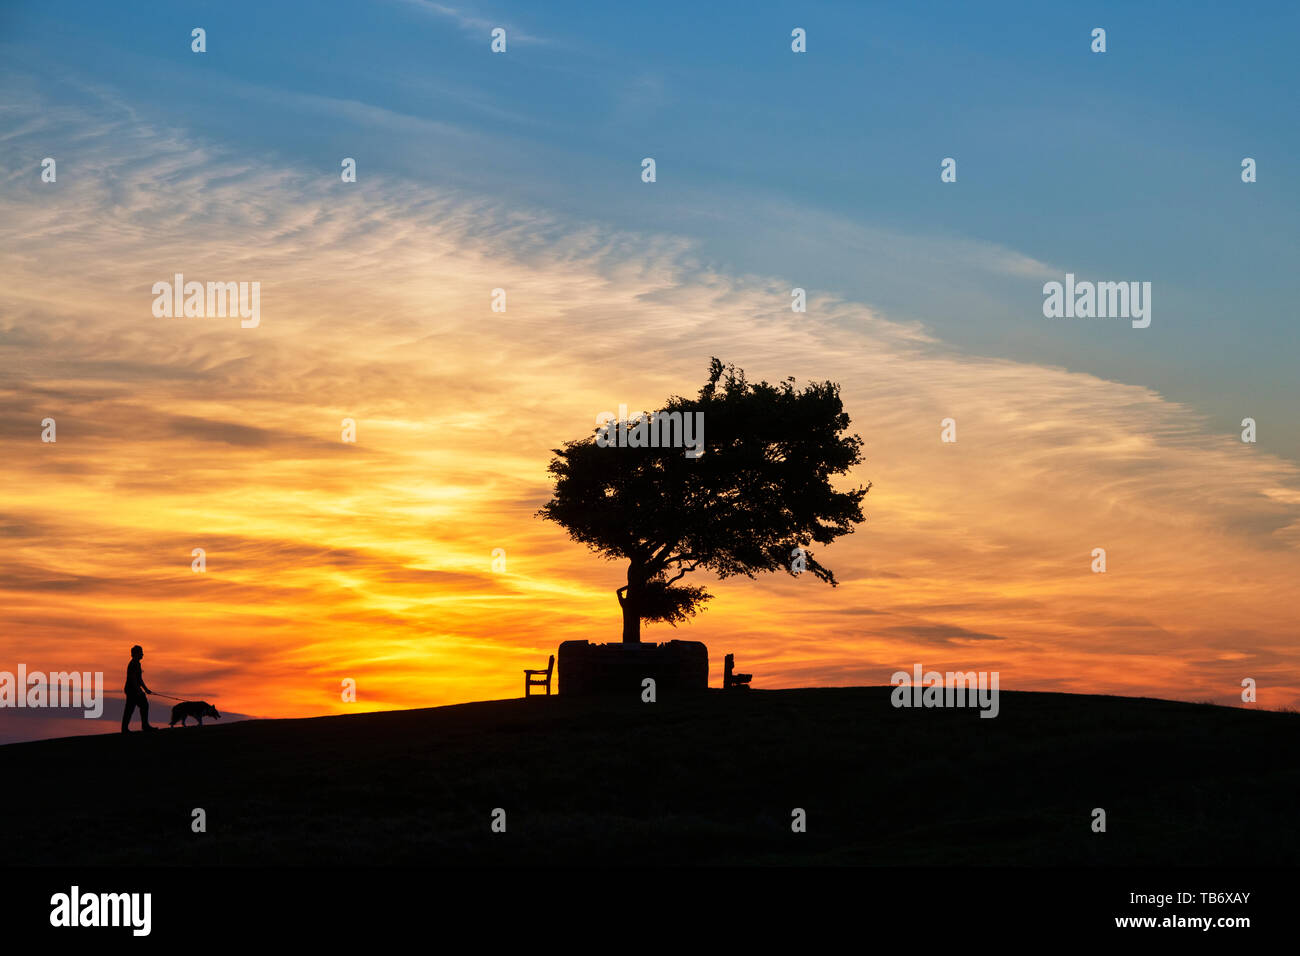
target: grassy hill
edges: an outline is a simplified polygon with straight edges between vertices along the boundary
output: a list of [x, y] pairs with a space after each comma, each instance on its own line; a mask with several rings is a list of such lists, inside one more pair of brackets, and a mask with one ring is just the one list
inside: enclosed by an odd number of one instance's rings
[[[427, 863], [441, 865], [558, 863], [1095, 864], [1294, 864], [1300, 862], [1295, 796], [1300, 787], [1300, 716], [1147, 699], [1003, 692], [1000, 717], [981, 720], [975, 710], [893, 709], [888, 687], [722, 692], [674, 702], [533, 698], [384, 713], [295, 720], [262, 720], [142, 734], [82, 737], [0, 746], [0, 809], [11, 863]], [[1092, 808], [1107, 810], [1108, 833], [1090, 831]], [[208, 833], [191, 833], [191, 810], [206, 809]], [[808, 832], [791, 833], [791, 810], [807, 811]], [[507, 833], [490, 832], [491, 813], [505, 808]]]

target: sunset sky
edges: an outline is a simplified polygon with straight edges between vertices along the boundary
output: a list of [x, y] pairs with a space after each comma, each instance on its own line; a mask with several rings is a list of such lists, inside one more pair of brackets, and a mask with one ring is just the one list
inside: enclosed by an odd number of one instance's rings
[[[1239, 703], [1242, 678], [1258, 681], [1258, 707], [1300, 707], [1300, 417], [1296, 403], [1297, 13], [1258, 8], [1242, 19], [1180, 3], [1180, 25], [1118, 5], [982, 17], [956, 5], [740, 7], [664, 3], [623, 8], [387, 0], [371, 4], [4, 4], [0, 27], [0, 670], [100, 670], [118, 696], [131, 644], [144, 645], [147, 684], [242, 715], [292, 717], [519, 696], [522, 675], [568, 639], [619, 640], [621, 565], [603, 561], [533, 514], [548, 498], [551, 449], [590, 433], [598, 413], [696, 393], [715, 355], [758, 378], [837, 381], [866, 461], [843, 485], [873, 482], [857, 532], [817, 553], [842, 583], [833, 590], [808, 576], [699, 581], [716, 597], [692, 623], [647, 628], [644, 639], [706, 641], [715, 685], [728, 651], [759, 687], [882, 684], [899, 668], [999, 670], [1002, 689], [1109, 693]], [[1042, 285], [1065, 276], [1153, 283], [1152, 321], [1044, 319]], [[178, 273], [197, 281], [260, 281], [260, 326], [242, 329], [237, 318], [154, 318], [152, 286]], [[0, 740], [117, 727], [116, 701], [101, 724], [0, 711]], [[1108, 29], [1108, 53], [1088, 51], [1095, 26]], [[958, 182], [939, 182], [942, 158], [957, 158]], [[507, 29], [507, 53], [489, 52], [492, 27]], [[793, 286], [808, 289], [807, 313], [790, 312]], [[808, 53], [790, 52], [794, 26], [808, 30]], [[191, 28], [205, 28], [208, 53], [191, 53]], [[1240, 181], [1245, 156], [1258, 160], [1259, 182]], [[357, 183], [340, 181], [342, 158], [357, 159]], [[1257, 420], [1258, 443], [1241, 442], [1242, 418]], [[657, 183], [641, 182], [642, 157], [656, 158]], [[41, 182], [42, 158], [57, 159], [57, 182]], [[57, 443], [41, 442], [43, 418], [57, 420]], [[357, 703], [340, 700], [342, 679], [357, 680]], [[207, 572], [191, 572], [192, 548], [206, 549]], [[507, 289], [507, 313], [489, 310], [496, 287]], [[946, 417], [957, 421], [957, 443], [939, 441]], [[1107, 550], [1107, 573], [1090, 571], [1096, 547]], [[341, 441], [342, 419], [356, 420], [356, 444]]]

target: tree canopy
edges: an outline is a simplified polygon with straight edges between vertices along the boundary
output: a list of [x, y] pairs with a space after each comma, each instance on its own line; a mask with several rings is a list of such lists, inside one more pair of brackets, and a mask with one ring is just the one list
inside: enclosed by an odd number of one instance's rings
[[[628, 561], [627, 582], [616, 591], [624, 619], [623, 640], [639, 641], [640, 621], [677, 623], [690, 617], [712, 596], [702, 587], [676, 583], [691, 572], [704, 568], [722, 578], [782, 570], [799, 574], [795, 548], [803, 549], [804, 567], [834, 587], [834, 573], [817, 559], [810, 545], [827, 545], [863, 520], [861, 504], [871, 484], [840, 492], [830, 482], [861, 463], [862, 439], [846, 432], [850, 424], [835, 382], [812, 383], [798, 390], [792, 377], [777, 384], [747, 382], [743, 371], [712, 358], [708, 380], [693, 400], [674, 395], [648, 422], [674, 414], [703, 416], [703, 454], [692, 458], [679, 447], [636, 447], [631, 435], [639, 420], [612, 422], [604, 430], [556, 449], [548, 470], [555, 478], [554, 496], [537, 514], [563, 526], [572, 538], [609, 559]], [[604, 441], [605, 433], [620, 439], [618, 444]]]

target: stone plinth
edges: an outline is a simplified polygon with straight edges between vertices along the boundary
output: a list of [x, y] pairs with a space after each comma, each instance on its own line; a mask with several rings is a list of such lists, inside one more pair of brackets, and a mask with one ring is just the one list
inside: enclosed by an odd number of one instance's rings
[[560, 645], [557, 658], [559, 694], [567, 696], [602, 694], [640, 695], [644, 678], [650, 677], [656, 681], [656, 696], [702, 692], [708, 688], [708, 650], [703, 642], [674, 640], [663, 644], [643, 643], [626, 643], [592, 644], [586, 641], [566, 641]]

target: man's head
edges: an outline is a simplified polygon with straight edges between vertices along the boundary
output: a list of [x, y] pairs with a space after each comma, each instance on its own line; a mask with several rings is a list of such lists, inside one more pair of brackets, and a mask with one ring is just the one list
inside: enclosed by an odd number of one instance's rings
[[143, 650], [140, 645], [136, 645], [131, 648], [131, 656], [133, 660], [140, 660], [143, 655]]

